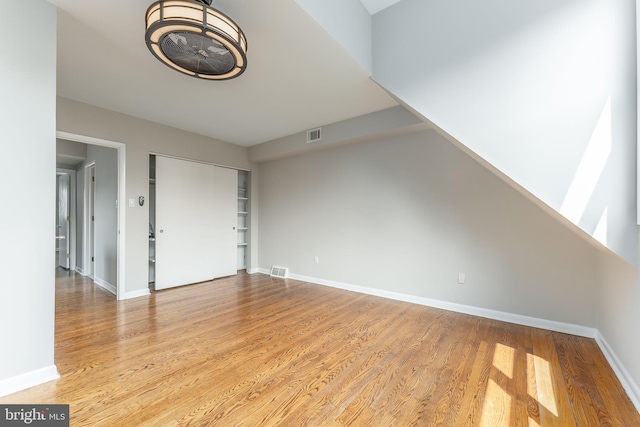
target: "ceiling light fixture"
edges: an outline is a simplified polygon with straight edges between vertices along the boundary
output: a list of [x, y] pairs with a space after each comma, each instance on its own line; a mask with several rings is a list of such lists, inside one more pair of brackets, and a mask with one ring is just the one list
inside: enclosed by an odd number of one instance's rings
[[145, 37], [147, 46], [156, 58], [177, 71], [197, 78], [213, 80], [224, 80], [237, 77], [245, 71], [247, 64], [246, 54], [247, 48], [246, 37], [238, 25], [226, 15], [211, 7], [212, 0], [161, 0], [151, 4], [146, 13], [146, 30]]

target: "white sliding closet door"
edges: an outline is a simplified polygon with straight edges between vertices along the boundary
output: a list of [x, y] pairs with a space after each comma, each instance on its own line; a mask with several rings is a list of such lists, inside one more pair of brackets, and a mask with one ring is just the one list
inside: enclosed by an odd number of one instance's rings
[[223, 277], [237, 274], [237, 206], [238, 170], [230, 169], [219, 167], [214, 167], [214, 179], [215, 209], [213, 221], [214, 225], [215, 247], [215, 253], [214, 257], [215, 261], [215, 277]]
[[214, 193], [214, 167], [210, 165], [156, 156], [156, 274], [155, 289], [162, 289], [209, 280], [215, 278], [214, 263], [216, 252], [214, 243], [215, 239], [214, 216], [216, 199]]

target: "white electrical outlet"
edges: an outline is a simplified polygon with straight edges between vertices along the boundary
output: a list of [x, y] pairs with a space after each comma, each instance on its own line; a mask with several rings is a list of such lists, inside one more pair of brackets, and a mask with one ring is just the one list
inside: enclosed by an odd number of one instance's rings
[[319, 264], [320, 262], [320, 260], [318, 256], [316, 256], [314, 260], [315, 264]]
[[466, 282], [466, 274], [464, 273], [459, 273], [458, 276], [458, 283], [461, 284], [465, 284]]

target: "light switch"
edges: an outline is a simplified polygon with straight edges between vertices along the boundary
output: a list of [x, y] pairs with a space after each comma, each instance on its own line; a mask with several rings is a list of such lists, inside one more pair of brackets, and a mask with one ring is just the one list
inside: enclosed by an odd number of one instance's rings
[[135, 207], [135, 199], [129, 199], [128, 204], [129, 202], [129, 207]]

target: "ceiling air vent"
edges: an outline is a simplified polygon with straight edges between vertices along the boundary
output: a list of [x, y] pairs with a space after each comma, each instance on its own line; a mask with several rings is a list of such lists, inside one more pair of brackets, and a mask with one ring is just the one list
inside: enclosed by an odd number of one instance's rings
[[321, 128], [315, 128], [317, 129], [308, 130], [307, 133], [307, 138], [306, 142], [309, 143], [319, 141], [321, 140]]
[[288, 277], [288, 268], [284, 267], [272, 266], [270, 274], [271, 277], [286, 278]]

